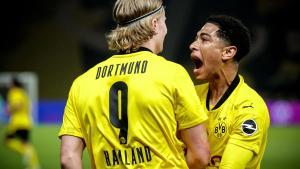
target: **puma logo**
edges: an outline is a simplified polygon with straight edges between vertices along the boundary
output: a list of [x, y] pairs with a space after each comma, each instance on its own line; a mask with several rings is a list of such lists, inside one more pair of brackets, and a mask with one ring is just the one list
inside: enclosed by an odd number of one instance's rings
[[252, 105], [254, 103], [249, 104], [251, 105], [243, 106], [242, 108], [250, 108], [248, 107], [254, 108]]

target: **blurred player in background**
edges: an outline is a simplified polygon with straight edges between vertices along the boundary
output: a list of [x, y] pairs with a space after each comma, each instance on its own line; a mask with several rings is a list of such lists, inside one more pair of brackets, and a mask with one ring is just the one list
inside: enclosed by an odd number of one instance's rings
[[196, 87], [197, 92], [203, 108], [205, 108], [209, 118], [208, 123], [208, 135], [211, 153], [209, 168], [236, 169], [245, 169], [243, 168], [259, 169], [266, 145], [268, 129], [270, 124], [269, 113], [264, 100], [251, 88], [245, 83], [243, 78], [238, 72], [239, 62], [250, 51], [250, 34], [247, 28], [237, 19], [230, 16], [221, 15], [211, 16], [207, 19], [205, 24], [197, 34], [195, 41], [190, 45], [191, 53], [191, 57], [195, 65], [195, 67], [193, 71], [197, 80], [208, 82]]
[[7, 127], [7, 133], [5, 139], [5, 144], [11, 149], [19, 153], [23, 156], [23, 161], [25, 164], [26, 169], [40, 169], [37, 155], [33, 146], [30, 142], [30, 132], [32, 127], [30, 99], [29, 98], [26, 91], [21, 83], [17, 78], [12, 78], [12, 82], [7, 95], [7, 109], [10, 116], [9, 123]]
[[[91, 160], [92, 167], [97, 169], [112, 168], [178, 168], [182, 169], [193, 168], [205, 168], [208, 162], [209, 154], [209, 147], [205, 128], [203, 122], [207, 120], [207, 116], [202, 110], [193, 83], [185, 69], [181, 66], [157, 55], [163, 50], [164, 37], [167, 33], [165, 11], [161, 0], [116, 0], [113, 11], [113, 16], [118, 26], [107, 35], [109, 48], [119, 53], [98, 64], [76, 79], [73, 83], [65, 109], [62, 127], [59, 133], [61, 140], [61, 164], [63, 169], [82, 169], [82, 151], [87, 147]], [[184, 148], [185, 144], [187, 149], [185, 157]]]

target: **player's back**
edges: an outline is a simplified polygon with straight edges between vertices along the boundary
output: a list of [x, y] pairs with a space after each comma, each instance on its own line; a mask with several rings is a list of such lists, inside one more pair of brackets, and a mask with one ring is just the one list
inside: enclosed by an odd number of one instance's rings
[[186, 72], [183, 67], [167, 60], [148, 51], [143, 51], [124, 55], [115, 55], [105, 61], [100, 63], [74, 81], [74, 85], [77, 99], [74, 103], [85, 142], [90, 154], [93, 158], [92, 163], [98, 168], [138, 168], [147, 166], [147, 168], [187, 168], [182, 148], [183, 144], [176, 136], [178, 118], [182, 118], [177, 116], [174, 112], [179, 108], [177, 98], [178, 84], [190, 84], [191, 82]]

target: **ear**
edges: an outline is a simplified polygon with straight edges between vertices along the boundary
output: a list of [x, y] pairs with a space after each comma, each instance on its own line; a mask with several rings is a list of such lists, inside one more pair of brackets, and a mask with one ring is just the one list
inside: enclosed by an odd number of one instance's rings
[[156, 32], [157, 32], [158, 22], [159, 21], [155, 18], [154, 18], [151, 23], [152, 25], [153, 30]]
[[222, 54], [222, 60], [226, 61], [232, 59], [233, 59], [233, 58], [235, 55], [237, 51], [237, 50], [236, 46], [226, 46], [228, 47], [224, 47]]

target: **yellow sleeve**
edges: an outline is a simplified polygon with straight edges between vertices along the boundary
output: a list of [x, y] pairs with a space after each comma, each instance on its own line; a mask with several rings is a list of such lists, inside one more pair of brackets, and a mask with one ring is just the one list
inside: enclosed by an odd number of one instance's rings
[[252, 151], [239, 146], [234, 144], [228, 144], [225, 149], [224, 153], [222, 157], [221, 163], [219, 169], [245, 169], [245, 166], [246, 168], [248, 162], [252, 159], [253, 155], [253, 153]]
[[192, 127], [197, 125], [207, 120], [208, 117], [202, 108], [193, 83], [186, 70], [182, 67], [177, 68], [176, 77], [174, 80], [174, 84], [176, 84], [175, 92], [176, 94], [176, 106], [175, 110], [176, 118], [179, 124], [179, 130], [180, 130]]
[[76, 111], [76, 105], [75, 101], [77, 97], [76, 94], [77, 93], [76, 90], [78, 90], [78, 85], [77, 87], [75, 82], [74, 82], [70, 90], [69, 95], [65, 108], [63, 118], [63, 122], [60, 130], [58, 136], [59, 134], [59, 137], [63, 135], [70, 135], [82, 138], [83, 136], [81, 129], [79, 120], [77, 116], [78, 115]]
[[248, 102], [244, 102], [244, 103], [240, 105], [233, 122], [233, 129], [230, 138], [229, 143], [231, 143], [245, 148], [246, 149], [252, 150], [255, 154], [259, 153], [262, 146], [263, 140], [266, 134], [267, 129], [268, 127], [267, 123], [268, 118], [265, 115], [267, 110], [263, 109], [261, 105], [254, 103]]

